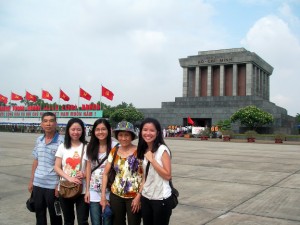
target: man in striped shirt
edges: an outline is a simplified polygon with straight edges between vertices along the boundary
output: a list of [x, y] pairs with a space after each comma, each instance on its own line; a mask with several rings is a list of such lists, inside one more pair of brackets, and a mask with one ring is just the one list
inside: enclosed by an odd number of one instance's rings
[[47, 208], [48, 208], [50, 219], [51, 225], [62, 225], [62, 220], [61, 216], [57, 216], [55, 212], [54, 206], [54, 202], [58, 196], [58, 192], [57, 187], [59, 181], [59, 177], [54, 170], [55, 156], [58, 146], [64, 141], [63, 137], [58, 134], [56, 130], [57, 123], [55, 114], [51, 112], [45, 112], [42, 116], [41, 126], [45, 134], [37, 138], [34, 149], [32, 153], [34, 157], [32, 168], [30, 181], [28, 187], [29, 192], [33, 192], [33, 196], [35, 208], [36, 218], [36, 225], [47, 225]]

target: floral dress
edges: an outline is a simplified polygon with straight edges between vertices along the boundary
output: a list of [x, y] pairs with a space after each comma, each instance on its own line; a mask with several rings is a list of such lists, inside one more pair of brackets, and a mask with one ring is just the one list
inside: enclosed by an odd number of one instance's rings
[[139, 191], [140, 185], [142, 181], [143, 170], [142, 167], [142, 160], [137, 159], [137, 149], [133, 154], [128, 156], [129, 157], [124, 158], [117, 154], [115, 158], [114, 163], [112, 163], [113, 156], [117, 148], [118, 147], [114, 147], [111, 151], [108, 158], [108, 162], [110, 162], [114, 168], [116, 172], [114, 183], [112, 184], [111, 191], [114, 194], [124, 198], [134, 198]]

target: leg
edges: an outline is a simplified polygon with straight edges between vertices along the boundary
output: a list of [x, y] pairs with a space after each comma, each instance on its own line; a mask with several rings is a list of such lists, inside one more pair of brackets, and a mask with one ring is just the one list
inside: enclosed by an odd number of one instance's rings
[[158, 225], [168, 225], [169, 223], [170, 217], [172, 213], [171, 202], [171, 198], [167, 198], [169, 199], [159, 200], [153, 200], [151, 201], [153, 212], [153, 224]]
[[151, 225], [155, 224], [153, 222], [153, 211], [152, 207], [151, 202], [150, 200], [142, 196], [141, 199], [142, 216], [143, 220], [143, 224], [146, 225]]
[[64, 225], [74, 225], [75, 216], [74, 211], [74, 200], [70, 199], [68, 199], [60, 197], [61, 208], [62, 208], [64, 219]]
[[85, 203], [84, 198], [84, 194], [81, 194], [80, 196], [75, 199], [76, 207], [76, 213], [77, 217], [78, 225], [88, 225], [89, 209], [89, 204]]
[[110, 193], [110, 202], [111, 208], [113, 212], [113, 225], [126, 225], [126, 207], [125, 200], [122, 198], [118, 196], [113, 194], [114, 193]]
[[140, 211], [136, 213], [132, 213], [132, 207], [131, 209], [132, 200], [134, 199], [130, 198], [132, 199], [125, 199], [126, 203], [126, 209], [127, 213], [128, 225], [140, 225], [141, 223], [141, 211]]
[[98, 203], [100, 202], [90, 202], [90, 216], [92, 225], [99, 225], [101, 224], [100, 220], [101, 222], [101, 216], [102, 208], [100, 204]]
[[55, 194], [55, 190], [53, 189], [46, 189], [45, 191], [45, 195], [46, 203], [48, 208], [50, 219], [51, 225], [62, 225], [62, 217], [56, 215], [54, 206], [54, 202], [56, 199]]
[[36, 225], [47, 225], [47, 221], [46, 208], [47, 207], [46, 202], [44, 196], [44, 192], [45, 192], [44, 188], [36, 187], [38, 186], [33, 186], [33, 195], [35, 207], [36, 221]]

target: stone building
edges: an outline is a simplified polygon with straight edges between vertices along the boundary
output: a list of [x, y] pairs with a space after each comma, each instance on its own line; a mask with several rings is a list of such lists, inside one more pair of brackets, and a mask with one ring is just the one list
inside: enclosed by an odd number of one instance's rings
[[[295, 118], [287, 114], [287, 110], [269, 101], [270, 95], [270, 78], [274, 68], [256, 54], [243, 48], [236, 48], [232, 49], [228, 49], [208, 51], [201, 51], [196, 55], [185, 58], [179, 59], [180, 66], [183, 68], [183, 88], [182, 97], [176, 97], [174, 102], [162, 102], [161, 108], [138, 109], [147, 117], [153, 117], [158, 119], [164, 128], [170, 125], [187, 126], [187, 117], [191, 117], [196, 126], [210, 126], [214, 125], [220, 120], [230, 119], [228, 118], [239, 109], [250, 105], [254, 105], [263, 110], [272, 114], [275, 121], [271, 128], [260, 128], [263, 133], [283, 132], [288, 134], [296, 132], [295, 128]], [[243, 131], [237, 122], [232, 127], [235, 132]]]

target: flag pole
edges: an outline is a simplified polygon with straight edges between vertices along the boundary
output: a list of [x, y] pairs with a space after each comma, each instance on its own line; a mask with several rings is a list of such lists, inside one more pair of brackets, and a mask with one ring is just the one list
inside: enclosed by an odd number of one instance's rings
[[61, 88], [59, 86], [59, 91], [58, 104], [58, 108], [59, 110], [60, 102], [60, 92]]
[[[100, 98], [100, 110], [104, 111], [102, 109], [101, 100], [102, 102], [102, 83], [101, 85]], [[103, 115], [102, 116], [103, 118]]]
[[80, 86], [79, 84], [79, 89], [78, 102], [78, 107], [79, 109], [80, 96]]

